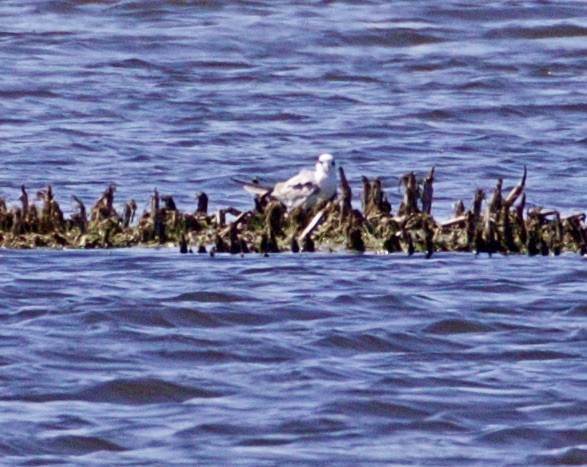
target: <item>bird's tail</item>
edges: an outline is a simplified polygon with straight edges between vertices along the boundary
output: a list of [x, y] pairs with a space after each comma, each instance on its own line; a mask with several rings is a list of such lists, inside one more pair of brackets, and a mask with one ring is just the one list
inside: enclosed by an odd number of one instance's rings
[[243, 181], [235, 178], [231, 178], [231, 180], [243, 186], [246, 191], [250, 193], [263, 196], [271, 193], [274, 187], [262, 186], [258, 181], [254, 180], [250, 182]]

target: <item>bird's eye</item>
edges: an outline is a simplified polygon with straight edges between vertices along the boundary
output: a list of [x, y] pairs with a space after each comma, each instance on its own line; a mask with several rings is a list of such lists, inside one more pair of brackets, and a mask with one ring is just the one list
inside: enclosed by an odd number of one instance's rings
[[335, 162], [333, 160], [331, 163], [331, 166], [335, 167], [333, 166], [335, 166]]

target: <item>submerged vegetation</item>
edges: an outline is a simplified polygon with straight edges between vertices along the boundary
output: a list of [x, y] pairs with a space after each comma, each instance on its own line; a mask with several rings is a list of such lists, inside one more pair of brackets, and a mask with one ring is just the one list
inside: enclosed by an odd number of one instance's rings
[[431, 212], [434, 196], [434, 168], [420, 181], [413, 172], [400, 177], [404, 197], [394, 213], [379, 179], [362, 178], [361, 211], [351, 205], [352, 194], [343, 169], [339, 168], [340, 192], [335, 199], [321, 203], [309, 211], [297, 208], [287, 212], [282, 204], [268, 196], [256, 196], [253, 209], [243, 212], [233, 208], [221, 209], [212, 214], [208, 214], [208, 196], [204, 193], [198, 193], [196, 206], [193, 212], [180, 212], [171, 196], [162, 196], [155, 190], [150, 201], [150, 207], [135, 221], [137, 205], [134, 200], [127, 201], [121, 214], [114, 208], [115, 186], [109, 186], [88, 212], [83, 202], [74, 196], [76, 211], [68, 219], [64, 215], [50, 185], [37, 192], [35, 201], [31, 202], [25, 186], [21, 186], [20, 206], [9, 209], [4, 199], [0, 198], [0, 246], [7, 248], [104, 248], [163, 245], [177, 245], [182, 252], [247, 254], [252, 252], [269, 253], [285, 251], [356, 251], [422, 253], [429, 258], [434, 252], [451, 251], [486, 253], [519, 253], [531, 255], [559, 254], [564, 251], [587, 253], [587, 231], [584, 212], [562, 217], [557, 210], [535, 207], [526, 210], [526, 169], [517, 185], [507, 194], [502, 193], [502, 178], [498, 180], [488, 200], [481, 189], [475, 190], [469, 210], [460, 199], [455, 205], [453, 218], [441, 222], [432, 217]]

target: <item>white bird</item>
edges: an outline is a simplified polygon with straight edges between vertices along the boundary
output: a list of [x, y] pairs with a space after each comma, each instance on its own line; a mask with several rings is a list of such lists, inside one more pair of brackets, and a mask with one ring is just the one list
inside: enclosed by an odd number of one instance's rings
[[263, 196], [270, 196], [276, 199], [285, 205], [289, 211], [296, 207], [300, 206], [304, 209], [309, 209], [321, 201], [330, 199], [335, 196], [337, 187], [337, 180], [336, 165], [333, 156], [327, 153], [320, 155], [313, 171], [308, 169], [303, 169], [296, 175], [286, 181], [277, 183], [274, 187], [263, 186], [255, 182], [251, 183], [233, 179], [235, 181], [242, 184], [245, 190], [251, 193]]

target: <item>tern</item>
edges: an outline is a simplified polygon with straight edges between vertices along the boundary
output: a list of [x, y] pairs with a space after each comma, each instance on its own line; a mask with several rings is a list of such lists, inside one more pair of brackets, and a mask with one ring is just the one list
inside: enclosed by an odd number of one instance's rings
[[276, 199], [285, 205], [288, 210], [298, 207], [302, 207], [302, 209], [308, 209], [314, 206], [319, 202], [331, 199], [335, 196], [337, 188], [337, 181], [336, 164], [332, 155], [328, 153], [324, 153], [319, 156], [316, 164], [314, 170], [303, 169], [296, 175], [285, 181], [277, 183], [273, 187], [260, 185], [258, 182], [245, 182], [232, 178], [236, 182], [242, 184], [245, 190], [251, 193], [262, 196], [270, 196]]

